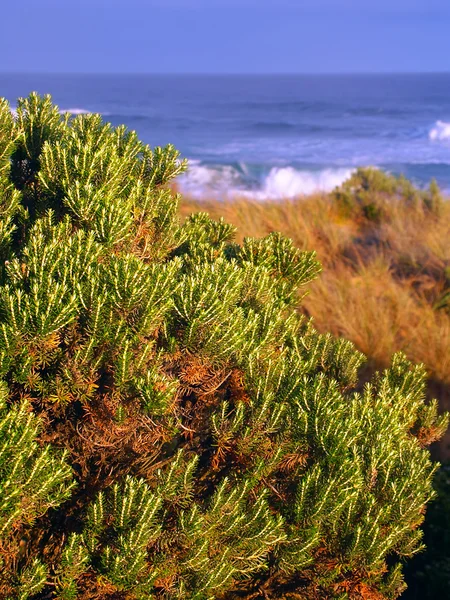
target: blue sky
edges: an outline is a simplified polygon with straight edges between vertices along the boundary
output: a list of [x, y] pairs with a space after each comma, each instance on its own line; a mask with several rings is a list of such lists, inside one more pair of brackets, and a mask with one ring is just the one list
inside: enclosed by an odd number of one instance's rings
[[41, 72], [74, 72], [223, 73], [309, 73], [450, 71], [450, 0], [75, 0], [71, 3], [61, 0], [7, 0], [2, 6], [2, 32], [0, 38], [0, 71]]

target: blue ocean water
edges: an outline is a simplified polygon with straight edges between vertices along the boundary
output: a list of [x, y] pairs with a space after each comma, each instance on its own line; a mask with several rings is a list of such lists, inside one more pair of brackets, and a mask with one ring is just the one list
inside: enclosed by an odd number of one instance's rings
[[402, 173], [423, 187], [434, 177], [445, 191], [450, 191], [450, 74], [309, 76], [91, 75], [44, 75], [0, 74], [0, 95], [6, 97], [14, 108], [16, 98], [34, 91], [51, 94], [61, 110], [74, 113], [99, 112], [114, 125], [124, 123], [150, 145], [175, 144], [185, 157], [190, 158], [190, 169], [180, 182], [182, 189], [194, 196], [215, 196], [250, 195], [257, 198], [282, 198], [320, 190], [329, 190], [344, 181], [357, 166], [375, 166], [394, 173]]

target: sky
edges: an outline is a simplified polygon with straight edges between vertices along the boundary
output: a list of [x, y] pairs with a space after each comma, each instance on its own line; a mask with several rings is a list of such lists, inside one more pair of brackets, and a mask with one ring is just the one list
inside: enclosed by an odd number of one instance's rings
[[426, 72], [450, 71], [450, 0], [72, 0], [7, 0], [1, 5], [0, 72], [161, 73], [287, 73]]

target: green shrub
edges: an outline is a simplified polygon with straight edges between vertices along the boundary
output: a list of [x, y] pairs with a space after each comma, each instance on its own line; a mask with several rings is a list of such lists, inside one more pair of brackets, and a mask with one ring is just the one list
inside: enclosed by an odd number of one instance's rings
[[4, 396], [0, 425], [0, 513], [14, 516], [0, 532], [2, 563], [0, 595], [10, 598], [152, 598], [204, 600], [218, 598], [396, 598], [403, 589], [401, 562], [420, 548], [420, 528], [434, 470], [426, 446], [443, 433], [447, 419], [437, 417], [436, 403], [424, 404], [425, 371], [396, 354], [391, 367], [358, 392], [354, 390], [363, 356], [348, 342], [320, 334], [296, 311], [300, 294], [321, 269], [312, 252], [301, 252], [279, 234], [234, 244], [234, 228], [201, 212], [180, 225], [177, 219], [178, 198], [166, 184], [186, 167], [172, 146], [151, 150], [123, 127], [113, 128], [96, 115], [62, 117], [49, 99], [33, 95], [19, 102], [15, 120], [5, 101], [0, 106], [0, 265], [0, 374]]
[[426, 212], [438, 217], [442, 212], [444, 200], [436, 181], [432, 180], [428, 190], [419, 190], [408, 180], [402, 176], [397, 177], [374, 168], [358, 168], [352, 176], [333, 192], [334, 199], [343, 215], [348, 218], [358, 218], [369, 221], [378, 222], [388, 219], [390, 211], [386, 204], [392, 205], [395, 201], [405, 203], [415, 208], [420, 207], [424, 208]]

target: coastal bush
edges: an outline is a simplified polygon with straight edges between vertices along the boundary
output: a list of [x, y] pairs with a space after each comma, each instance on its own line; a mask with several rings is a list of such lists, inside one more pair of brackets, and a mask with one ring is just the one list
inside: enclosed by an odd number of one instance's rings
[[424, 206], [429, 213], [438, 216], [442, 213], [444, 199], [436, 182], [432, 180], [428, 190], [420, 190], [413, 186], [411, 182], [402, 176], [398, 177], [374, 168], [359, 168], [352, 176], [333, 192], [333, 196], [343, 215], [347, 217], [360, 218], [369, 221], [378, 222], [388, 219], [391, 212], [390, 205], [395, 201], [408, 204], [413, 207]]
[[0, 299], [0, 513], [4, 519], [0, 531], [0, 597], [12, 598], [196, 599], [307, 598], [370, 599], [395, 598], [403, 591], [402, 562], [421, 548], [421, 526], [434, 472], [427, 447], [444, 433], [447, 417], [438, 417], [436, 403], [424, 403], [425, 371], [397, 353], [389, 367], [356, 392], [359, 368], [365, 358], [349, 342], [319, 333], [297, 309], [306, 286], [321, 271], [314, 252], [301, 251], [279, 233], [235, 243], [235, 228], [202, 212], [191, 216], [180, 226], [177, 215], [179, 198], [166, 185], [186, 167], [172, 146], [151, 149], [123, 127], [113, 128], [97, 115], [62, 116], [49, 99], [33, 95], [19, 102], [14, 118], [5, 100], [0, 105], [1, 264]]

